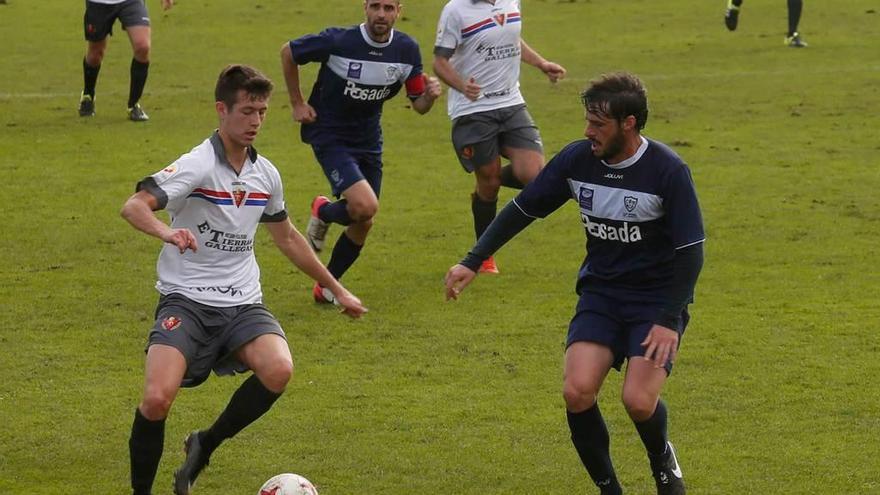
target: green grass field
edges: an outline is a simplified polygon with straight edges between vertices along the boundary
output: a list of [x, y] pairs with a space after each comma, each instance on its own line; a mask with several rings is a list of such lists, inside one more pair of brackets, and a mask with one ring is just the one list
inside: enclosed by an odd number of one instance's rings
[[[543, 55], [568, 67], [568, 78], [552, 88], [538, 71], [524, 66], [522, 88], [551, 155], [584, 131], [578, 94], [590, 77], [622, 68], [640, 74], [648, 86], [651, 113], [645, 135], [670, 143], [692, 167], [708, 232], [706, 260], [681, 354], [664, 395], [670, 407], [670, 429], [692, 494], [880, 494], [877, 465], [880, 454], [880, 346], [876, 259], [880, 252], [880, 133], [880, 14], [872, 1], [806, 2], [801, 28], [809, 49], [784, 48], [785, 1], [746, 1], [737, 33], [725, 31], [722, 2], [624, 0], [524, 1], [524, 38]], [[128, 493], [128, 429], [141, 392], [144, 343], [157, 297], [153, 287], [159, 242], [134, 231], [117, 213], [139, 179], [161, 168], [204, 139], [216, 124], [211, 91], [220, 69], [229, 62], [247, 62], [264, 70], [279, 87], [257, 147], [281, 169], [291, 217], [304, 229], [311, 197], [327, 191], [326, 182], [291, 120], [277, 53], [285, 40], [332, 25], [356, 24], [363, 17], [360, 1], [182, 0], [167, 14], [152, 0], [153, 64], [143, 104], [153, 119], [143, 126], [125, 120], [130, 47], [118, 24], [100, 75], [96, 117], [84, 120], [75, 114], [82, 81], [82, 2], [13, 0], [0, 7], [0, 165], [5, 174], [0, 275], [0, 494], [83, 494]], [[195, 488], [198, 494], [254, 494], [263, 481], [280, 472], [298, 472], [315, 482], [323, 495], [390, 494], [594, 494], [569, 440], [560, 389], [564, 335], [575, 302], [573, 286], [585, 236], [573, 204], [529, 228], [499, 252], [500, 277], [480, 277], [456, 304], [443, 302], [442, 276], [473, 244], [469, 200], [473, 179], [462, 172], [451, 151], [444, 100], [427, 116], [417, 116], [400, 96], [385, 109], [386, 164], [381, 211], [363, 255], [343, 281], [372, 311], [361, 321], [350, 321], [312, 302], [310, 281], [292, 267], [263, 234], [258, 251], [267, 303], [285, 326], [296, 363], [294, 382], [269, 414], [218, 450]], [[166, 447], [154, 493], [167, 495], [186, 432], [209, 425], [242, 379], [215, 379], [180, 394], [166, 427]], [[627, 494], [649, 494], [654, 490], [641, 444], [619, 401], [620, 374], [610, 374], [601, 401], [612, 435], [612, 455]], [[397, 27], [418, 39], [428, 66], [440, 1], [410, 0]], [[316, 69], [305, 69], [308, 88]]]

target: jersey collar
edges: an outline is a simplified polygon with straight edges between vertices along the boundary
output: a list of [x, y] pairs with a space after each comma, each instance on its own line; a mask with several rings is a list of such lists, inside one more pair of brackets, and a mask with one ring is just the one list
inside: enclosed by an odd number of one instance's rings
[[603, 160], [602, 159], [602, 163], [610, 168], [617, 169], [623, 169], [628, 167], [636, 163], [642, 156], [648, 148], [648, 142], [643, 136], [639, 136], [641, 141], [640, 146], [634, 154], [628, 158], [620, 162], [614, 164], [610, 164]]
[[[232, 167], [227, 158], [224, 145], [220, 136], [219, 135], [219, 130], [215, 130], [210, 139], [215, 155], [220, 163], [229, 166], [231, 169]], [[250, 146], [247, 151], [247, 155], [251, 162], [255, 163], [257, 159], [257, 150], [252, 146]]]
[[366, 43], [371, 46], [377, 48], [383, 48], [388, 47], [391, 43], [393, 39], [394, 33], [394, 29], [392, 28], [389, 34], [389, 38], [387, 42], [381, 43], [377, 42], [372, 39], [367, 32], [366, 28], [365, 23], [361, 23], [359, 27], [363, 38]]

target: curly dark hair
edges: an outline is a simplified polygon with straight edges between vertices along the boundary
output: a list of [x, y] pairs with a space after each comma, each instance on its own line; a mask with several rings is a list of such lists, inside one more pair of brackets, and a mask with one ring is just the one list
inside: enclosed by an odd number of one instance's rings
[[624, 72], [617, 72], [609, 74], [604, 74], [597, 79], [592, 80], [589, 87], [581, 93], [581, 101], [587, 111], [609, 118], [620, 121], [631, 115], [636, 119], [636, 129], [642, 130], [646, 124], [648, 116], [647, 92], [641, 80], [635, 75]]

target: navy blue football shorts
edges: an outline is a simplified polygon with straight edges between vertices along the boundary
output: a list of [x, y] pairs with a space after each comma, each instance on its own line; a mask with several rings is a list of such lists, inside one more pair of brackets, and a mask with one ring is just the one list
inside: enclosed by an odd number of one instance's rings
[[194, 387], [205, 381], [213, 370], [218, 375], [231, 375], [248, 371], [246, 365], [235, 358], [236, 351], [242, 346], [263, 334], [274, 334], [286, 338], [279, 322], [263, 304], [248, 304], [230, 307], [218, 307], [201, 304], [179, 294], [161, 295], [156, 311], [156, 320], [150, 332], [147, 347], [156, 344], [168, 345], [179, 350], [186, 358], [187, 370], [181, 383], [182, 387]]
[[352, 150], [339, 147], [323, 145], [312, 145], [313, 151], [329, 182], [334, 196], [339, 198], [344, 191], [360, 180], [367, 180], [378, 199], [380, 193], [382, 178], [382, 167], [381, 152], [376, 152]]
[[[656, 318], [663, 306], [663, 299], [644, 298], [606, 292], [595, 292], [584, 290], [581, 295], [576, 307], [576, 311], [570, 323], [566, 343], [566, 348], [575, 342], [584, 341], [594, 342], [610, 348], [614, 355], [613, 367], [619, 371], [625, 359], [637, 356], [644, 356], [645, 348], [641, 346], [653, 325]], [[688, 309], [684, 309], [676, 325], [679, 332], [679, 346], [689, 319]], [[667, 373], [671, 373], [673, 363], [667, 362], [666, 367]]]

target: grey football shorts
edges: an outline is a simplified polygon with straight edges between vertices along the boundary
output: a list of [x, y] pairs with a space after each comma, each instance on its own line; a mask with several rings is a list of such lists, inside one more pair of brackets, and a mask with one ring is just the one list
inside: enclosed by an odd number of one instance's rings
[[477, 168], [494, 162], [504, 148], [528, 149], [543, 152], [543, 147], [539, 132], [525, 105], [521, 104], [499, 109], [465, 115], [454, 119], [452, 125], [452, 143], [460, 163], [467, 172], [472, 172]]
[[236, 359], [236, 351], [243, 345], [264, 334], [274, 334], [286, 338], [279, 322], [263, 304], [249, 304], [230, 307], [218, 307], [201, 304], [179, 294], [161, 295], [156, 311], [156, 320], [150, 332], [147, 347], [157, 344], [167, 345], [177, 349], [186, 357], [187, 369], [181, 384], [184, 388], [197, 386], [207, 379], [212, 369], [218, 375], [230, 375], [247, 371], [248, 367]]
[[144, 0], [127, 0], [118, 4], [104, 4], [87, 1], [84, 16], [84, 34], [87, 41], [97, 42], [105, 39], [108, 35], [112, 35], [112, 28], [117, 17], [124, 28], [132, 26], [150, 26], [150, 22], [147, 9]]

